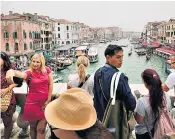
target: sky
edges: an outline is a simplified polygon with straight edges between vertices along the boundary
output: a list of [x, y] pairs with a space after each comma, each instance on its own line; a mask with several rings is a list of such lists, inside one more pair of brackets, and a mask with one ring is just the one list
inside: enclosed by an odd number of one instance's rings
[[168, 2], [166, 1], [157, 1], [153, 2], [149, 1], [133, 1], [135, 2], [129, 1], [88, 1], [66, 1], [68, 2], [62, 1], [9, 1], [1, 1], [1, 13], [7, 14], [11, 11], [22, 14], [23, 12], [28, 13], [50, 16], [51, 18], [60, 19], [66, 19], [73, 22], [80, 22], [90, 26], [91, 27], [105, 27], [116, 26], [121, 27], [123, 31], [134, 31], [139, 32], [143, 31], [144, 26], [149, 22], [156, 21], [167, 21], [171, 18], [175, 18], [175, 1]]

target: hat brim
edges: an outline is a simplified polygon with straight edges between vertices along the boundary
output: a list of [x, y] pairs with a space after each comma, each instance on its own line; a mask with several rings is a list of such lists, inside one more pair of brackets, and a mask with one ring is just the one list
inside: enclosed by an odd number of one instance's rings
[[89, 113], [91, 113], [87, 122], [84, 123], [86, 124], [80, 125], [72, 125], [68, 123], [61, 119], [60, 120], [59, 113], [56, 111], [57, 107], [57, 103], [58, 99], [57, 99], [53, 101], [48, 104], [45, 109], [45, 116], [48, 123], [52, 126], [60, 129], [69, 130], [81, 130], [86, 129], [90, 127], [95, 124], [95, 123], [97, 119], [97, 117], [95, 109], [92, 104], [91, 112]]

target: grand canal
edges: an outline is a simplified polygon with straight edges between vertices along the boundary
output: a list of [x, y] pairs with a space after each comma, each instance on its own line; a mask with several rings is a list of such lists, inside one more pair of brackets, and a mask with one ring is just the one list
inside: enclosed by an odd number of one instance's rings
[[[150, 60], [148, 61], [145, 56], [138, 56], [134, 49], [133, 49], [132, 50], [132, 55], [130, 56], [128, 56], [128, 52], [131, 50], [131, 46], [134, 48], [134, 46], [130, 44], [129, 40], [125, 40], [127, 39], [123, 40], [120, 40], [120, 42], [113, 42], [105, 44], [98, 44], [96, 47], [98, 48], [99, 60], [97, 63], [93, 63], [89, 65], [88, 72], [90, 74], [94, 74], [96, 70], [100, 67], [104, 65], [105, 61], [104, 52], [105, 48], [110, 44], [122, 43], [123, 44], [129, 44], [129, 46], [127, 47], [123, 47], [124, 53], [124, 58], [122, 67], [118, 70], [120, 70], [126, 74], [129, 78], [129, 83], [134, 84], [138, 84], [142, 83], [141, 76], [141, 74], [145, 69], [150, 68], [151, 68], [157, 71], [161, 78], [162, 82], [165, 82], [167, 75], [162, 67], [162, 58], [157, 56], [153, 54]], [[58, 75], [62, 77], [63, 79], [62, 83], [63, 82], [67, 82], [68, 75], [72, 73], [76, 73], [77, 69], [76, 63], [73, 63], [72, 65], [63, 70], [58, 72]]]

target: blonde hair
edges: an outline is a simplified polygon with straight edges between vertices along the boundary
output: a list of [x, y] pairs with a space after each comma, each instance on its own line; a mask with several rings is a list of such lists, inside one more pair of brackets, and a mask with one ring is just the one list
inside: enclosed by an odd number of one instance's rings
[[89, 59], [85, 56], [79, 56], [77, 60], [78, 73], [80, 80], [81, 81], [85, 82], [86, 72], [86, 68], [88, 67], [89, 63]]
[[45, 73], [46, 72], [45, 59], [42, 53], [38, 53], [40, 54], [36, 54], [32, 56], [31, 61], [29, 68], [33, 73], [32, 64], [32, 62], [35, 57], [39, 57], [41, 62], [41, 72]]

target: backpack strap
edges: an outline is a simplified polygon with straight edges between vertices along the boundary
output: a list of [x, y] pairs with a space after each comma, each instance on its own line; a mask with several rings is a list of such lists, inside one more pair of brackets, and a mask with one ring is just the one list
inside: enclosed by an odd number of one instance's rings
[[85, 77], [85, 81], [80, 83], [78, 86], [80, 89], [83, 85], [88, 79], [91, 75], [89, 74]]

